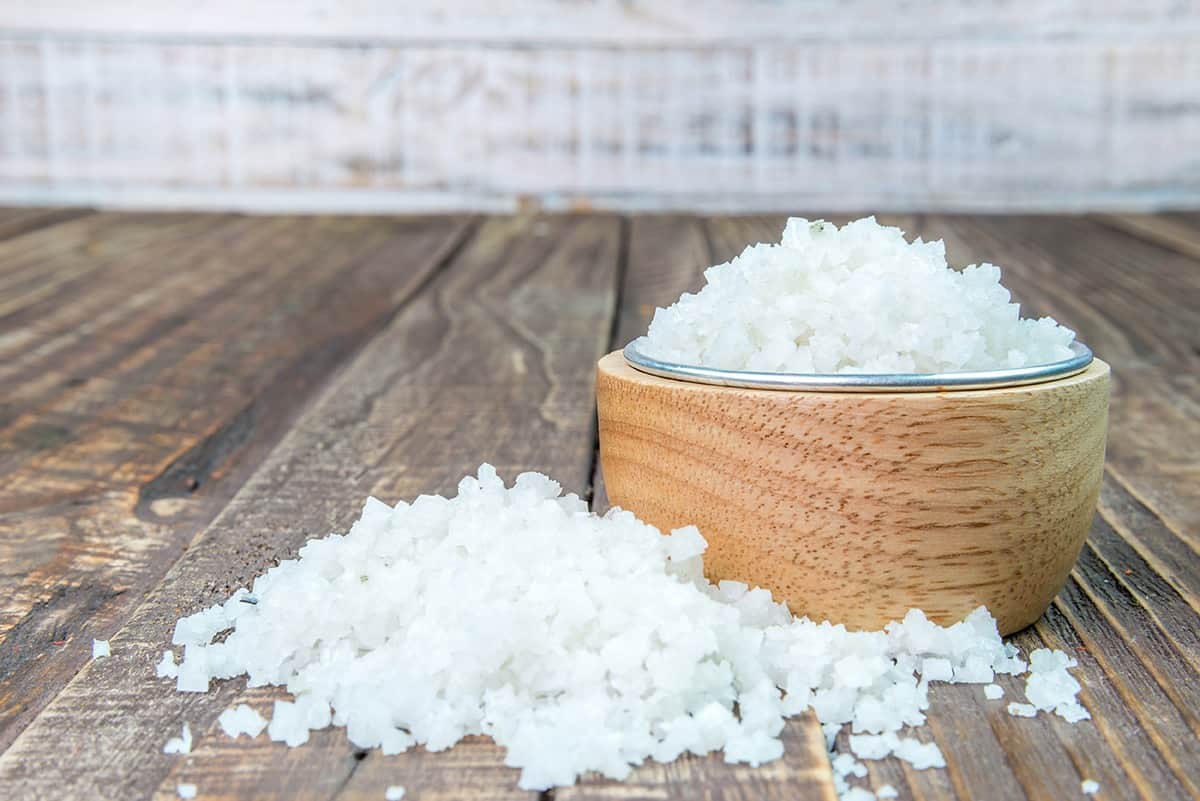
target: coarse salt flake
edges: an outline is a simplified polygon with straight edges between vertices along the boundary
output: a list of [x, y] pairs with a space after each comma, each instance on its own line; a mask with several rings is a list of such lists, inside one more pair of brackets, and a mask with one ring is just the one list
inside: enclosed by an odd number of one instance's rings
[[163, 754], [186, 754], [190, 753], [192, 744], [192, 736], [190, 728], [185, 721], [182, 726], [182, 732], [180, 737], [173, 737], [168, 740], [163, 748]]
[[[169, 651], [155, 670], [186, 691], [203, 691], [212, 681], [247, 675], [247, 686], [286, 685], [292, 699], [275, 701], [269, 723], [245, 704], [224, 711], [218, 722], [228, 735], [268, 733], [271, 739], [301, 746], [313, 730], [342, 725], [354, 746], [398, 754], [415, 745], [440, 751], [471, 735], [488, 735], [507, 750], [507, 763], [521, 769], [520, 787], [539, 790], [572, 783], [585, 771], [623, 779], [637, 763], [723, 750], [726, 761], [759, 765], [782, 757], [784, 718], [813, 709], [830, 744], [849, 726], [849, 751], [834, 748], [835, 782], [844, 799], [872, 793], [849, 783], [866, 775], [861, 760], [895, 756], [920, 769], [945, 766], [939, 747], [900, 734], [925, 722], [931, 681], [990, 681], [994, 674], [1020, 674], [1026, 667], [1014, 645], [1004, 643], [985, 608], [950, 626], [937, 625], [916, 609], [879, 631], [850, 631], [841, 625], [794, 617], [766, 591], [732, 580], [713, 585], [703, 577], [704, 538], [690, 525], [665, 536], [622, 509], [598, 516], [547, 476], [525, 472], [507, 487], [488, 464], [476, 476], [463, 479], [456, 497], [426, 496], [392, 507], [370, 498], [349, 532], [308, 541], [298, 552], [254, 581], [252, 605], [241, 588], [229, 600], [178, 621], [173, 640], [185, 650], [180, 666]], [[1034, 660], [1045, 688], [1063, 708], [1062, 659], [1052, 655]], [[187, 725], [163, 750], [181, 754], [191, 750]]]
[[225, 710], [218, 718], [218, 723], [227, 736], [236, 738], [242, 734], [246, 734], [251, 738], [257, 737], [267, 725], [267, 721], [256, 711], [245, 703]]
[[705, 270], [706, 285], [696, 294], [685, 293], [672, 306], [658, 309], [640, 346], [646, 354], [665, 361], [735, 370], [800, 373], [922, 373], [1013, 368], [1069, 359], [1075, 334], [1050, 318], [1022, 319], [994, 264], [977, 264], [958, 271], [948, 266], [943, 242], [907, 241], [901, 229], [879, 225], [872, 216], [841, 226], [799, 218], [789, 219], [778, 244], [753, 244], [731, 261]]
[[95, 659], [110, 657], [111, 653], [109, 641], [94, 639], [92, 646], [92, 658]]

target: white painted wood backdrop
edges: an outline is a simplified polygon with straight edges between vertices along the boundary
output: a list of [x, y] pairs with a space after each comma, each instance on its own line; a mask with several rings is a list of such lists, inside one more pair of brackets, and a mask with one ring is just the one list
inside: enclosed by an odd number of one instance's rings
[[1200, 6], [1185, 0], [804, 0], [522, 0], [518, 2], [337, 0], [0, 0], [0, 202], [334, 210], [541, 206], [745, 210], [767, 208], [1145, 208], [1200, 205]]

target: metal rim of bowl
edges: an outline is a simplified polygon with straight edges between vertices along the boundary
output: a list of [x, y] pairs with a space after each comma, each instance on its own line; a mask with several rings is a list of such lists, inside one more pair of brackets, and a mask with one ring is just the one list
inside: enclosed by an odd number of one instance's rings
[[1085, 370], [1093, 360], [1093, 353], [1084, 343], [1076, 341], [1071, 344], [1072, 358], [1044, 364], [996, 370], [916, 374], [808, 374], [729, 370], [663, 361], [647, 355], [638, 346], [646, 338], [640, 337], [627, 344], [622, 354], [630, 366], [642, 372], [665, 378], [712, 385], [754, 389], [831, 392], [926, 392], [989, 389], [1037, 384], [1072, 376]]

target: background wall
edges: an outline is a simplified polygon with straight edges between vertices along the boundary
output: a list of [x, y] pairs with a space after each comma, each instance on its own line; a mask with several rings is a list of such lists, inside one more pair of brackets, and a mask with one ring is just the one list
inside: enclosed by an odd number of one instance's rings
[[1050, 2], [902, 0], [665, 0], [386, 2], [379, 0], [127, 0], [0, 1], [0, 202], [339, 210], [517, 206], [721, 209], [802, 208], [1141, 208], [1200, 205], [1200, 10], [1195, 3], [1163, 0], [1054, 0]]

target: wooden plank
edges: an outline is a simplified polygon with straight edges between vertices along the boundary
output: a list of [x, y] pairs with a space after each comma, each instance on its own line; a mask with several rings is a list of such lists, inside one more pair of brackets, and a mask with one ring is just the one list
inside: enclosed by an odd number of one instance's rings
[[219, 0], [196, 7], [181, 0], [137, 0], [105, 12], [82, 0], [45, 0], [37, 4], [13, 4], [0, 10], [0, 28], [28, 31], [120, 36], [328, 39], [416, 42], [445, 41], [678, 44], [697, 46], [719, 42], [796, 41], [833, 38], [864, 40], [904, 38], [936, 42], [952, 36], [970, 40], [993, 40], [1001, 30], [1005, 37], [1019, 39], [1107, 37], [1117, 30], [1127, 37], [1179, 34], [1200, 27], [1197, 13], [1189, 7], [1149, 7], [1134, 0], [1108, 0], [1100, 13], [1084, 0], [1021, 12], [1002, 0], [978, 1], [967, 14], [934, 0], [913, 2], [899, 16], [886, 0], [857, 1], [851, 14], [836, 0], [814, 0], [800, 14], [793, 8], [726, 0], [696, 4], [680, 0], [582, 4], [560, 0], [525, 0], [500, 7], [477, 0], [463, 0], [450, 4], [426, 0], [395, 5], [368, 0], [342, 0], [338, 2], [266, 0], [249, 9], [230, 0]]
[[1200, 259], [1200, 226], [1183, 216], [1172, 216], [1161, 214], [1098, 214], [1093, 216], [1097, 221], [1139, 238], [1155, 243], [1195, 259]]
[[[710, 264], [708, 243], [700, 219], [691, 216], [669, 215], [646, 215], [632, 218], [616, 316], [609, 343], [609, 351], [621, 348], [637, 337], [645, 333], [656, 308], [672, 304], [682, 292], [697, 290], [703, 270]], [[605, 511], [610, 505], [605, 491], [602, 468], [597, 457], [592, 480], [591, 506], [595, 511]]]
[[[1164, 520], [1111, 475], [1106, 482], [1102, 512], [1070, 587], [1043, 622], [1017, 639], [1026, 650], [1049, 644], [1079, 654], [1085, 701], [1097, 720], [1071, 726], [1052, 717], [1016, 720], [1003, 709], [1009, 700], [1022, 700], [1021, 682], [1002, 680], [1008, 694], [1002, 703], [984, 701], [978, 687], [934, 685], [929, 724], [916, 730], [917, 737], [937, 740], [948, 761], [947, 771], [915, 771], [891, 759], [869, 764], [869, 786], [894, 785], [903, 799], [1004, 798], [1056, 799], [1075, 795], [1082, 778], [1097, 779], [1112, 798], [1183, 797], [1197, 792], [1186, 770], [1198, 760], [1192, 748], [1197, 711], [1196, 640], [1195, 550], [1178, 533], [1180, 526]], [[1137, 373], [1114, 400], [1114, 420], [1129, 420], [1129, 426], [1112, 425], [1113, 449], [1136, 448], [1148, 458], [1129, 470], [1146, 493], [1167, 499], [1175, 510], [1195, 508], [1196, 484], [1175, 475], [1196, 465], [1189, 452], [1199, 418], [1188, 401], [1164, 390], [1176, 360], [1194, 358], [1193, 341], [1200, 306], [1195, 301], [1196, 264], [1078, 218], [884, 218], [880, 220], [931, 238], [946, 237], [953, 263], [992, 259], [1006, 268], [1006, 281], [1032, 314], [1057, 314], [1062, 321], [1080, 322], [1081, 335], [1120, 371]], [[748, 242], [775, 240], [780, 218], [715, 219], [709, 226], [718, 249], [714, 261], [737, 252]], [[1168, 468], [1158, 475], [1145, 476], [1150, 454]], [[1162, 441], [1164, 416], [1178, 440], [1171, 446]], [[1144, 448], [1133, 439], [1154, 436], [1155, 444]], [[1155, 318], [1154, 328], [1136, 324]]]
[[1025, 315], [1051, 314], [1077, 328], [1081, 338], [1114, 368], [1108, 464], [1115, 477], [1179, 536], [1194, 543], [1200, 536], [1200, 465], [1194, 457], [1196, 443], [1200, 443], [1200, 297], [1200, 267], [1194, 259], [1115, 232], [1086, 219], [1070, 217], [941, 217], [931, 219], [922, 233], [945, 237], [948, 251], [956, 264], [990, 259], [1004, 267], [1006, 282], [1025, 305]]
[[[669, 764], [647, 762], [622, 783], [589, 778], [574, 786], [554, 790], [554, 801], [637, 801], [653, 799], [691, 800], [701, 795], [715, 801], [819, 799], [833, 801], [836, 797], [823, 734], [815, 717], [811, 713], [788, 721], [782, 734], [786, 754], [781, 760], [759, 768], [726, 764], [719, 753], [700, 758], [688, 754]], [[702, 281], [701, 272], [714, 261], [703, 221], [691, 216], [667, 215], [632, 219], [626, 265], [619, 295], [620, 301], [609, 349], [618, 348], [645, 332], [656, 307], [672, 304], [683, 291], [695, 291]], [[597, 460], [593, 481], [592, 509], [602, 511], [609, 507], [601, 466]]]
[[[867, 41], [833, 35], [836, 24], [863, 28], [865, 17], [779, 7], [793, 24], [769, 26], [777, 35], [744, 44], [660, 47], [569, 43], [536, 46], [475, 40], [341, 43], [284, 39], [0, 35], [0, 107], [20, 111], [0, 162], [0, 202], [82, 203], [102, 206], [347, 211], [431, 207], [509, 209], [535, 202], [554, 208], [778, 209], [797, 206], [985, 209], [1142, 208], [1200, 202], [1188, 149], [1200, 112], [1191, 101], [1200, 72], [1200, 34], [1145, 38], [1017, 38], [1012, 35], [971, 43], [900, 38], [897, 15], [887, 14], [887, 35]], [[547, 31], [571, 14], [612, 16], [625, 12], [611, 4], [573, 3], [561, 15], [541, 14], [537, 30]], [[760, 2], [753, 13], [718, 15], [720, 29], [763, 22], [775, 13]], [[800, 44], [787, 37], [802, 19], [826, 39]], [[927, 30], [929, 15], [900, 14], [914, 29]], [[710, 4], [685, 3], [688, 18], [706, 17]], [[320, 29], [371, 15], [332, 14]], [[459, 30], [465, 15], [440, 13], [439, 19]], [[298, 13], [265, 16], [273, 29]], [[247, 15], [218, 13], [217, 19], [236, 21]]]
[[[20, 797], [97, 796], [129, 798], [172, 797], [177, 782], [197, 783], [206, 798], [379, 798], [381, 783], [403, 785], [422, 798], [459, 798], [461, 789], [489, 788], [489, 798], [535, 798], [515, 788], [516, 771], [504, 767], [500, 750], [483, 740], [439, 754], [414, 753], [388, 759], [374, 752], [359, 760], [339, 729], [319, 733], [301, 750], [261, 741], [232, 743], [216, 733], [215, 716], [236, 699], [259, 704], [279, 691], [244, 691], [242, 682], [225, 682], [206, 695], [180, 694], [153, 676], [153, 663], [170, 639], [173, 618], [209, 604], [295, 550], [305, 539], [348, 526], [368, 494], [391, 499], [453, 490], [459, 478], [488, 459], [509, 479], [519, 470], [545, 469], [576, 491], [586, 486], [593, 436], [586, 411], [593, 403], [593, 365], [605, 346], [613, 305], [620, 227], [614, 218], [564, 218], [542, 221], [523, 218], [489, 220], [450, 265], [386, 327], [306, 412], [213, 524], [197, 538], [112, 641], [113, 657], [88, 664], [0, 758], [0, 783]], [[166, 758], [159, 750], [184, 719], [199, 736], [189, 759]], [[389, 260], [393, 272], [405, 256], [394, 252]], [[408, 248], [407, 259], [430, 249]], [[68, 763], [57, 754], [79, 750]], [[354, 316], [353, 309], [338, 308], [339, 316]]]
[[69, 209], [53, 208], [35, 209], [19, 207], [0, 207], [0, 241], [32, 231], [82, 216], [91, 212], [85, 209]]
[[[90, 637], [105, 638], [118, 629], [206, 523], [215, 516], [335, 368], [386, 322], [424, 282], [463, 233], [465, 220], [441, 218], [403, 220], [307, 218], [252, 219], [95, 215], [0, 244], [0, 263], [35, 261], [50, 253], [23, 306], [0, 318], [0, 340], [24, 342], [1, 367], [7, 387], [0, 447], [0, 747], [6, 746], [90, 657]], [[60, 237], [73, 244], [61, 252]]]
[[[904, 790], [918, 799], [967, 798], [978, 786], [1003, 787], [1033, 799], [1055, 799], [1075, 791], [1070, 782], [1092, 777], [1117, 798], [1181, 797], [1198, 792], [1187, 768], [1199, 758], [1193, 751], [1200, 702], [1190, 688], [1196, 686], [1195, 639], [1197, 624], [1193, 553], [1176, 529], [1110, 475], [1091, 541], [1054, 609], [1017, 641], [1025, 648], [1062, 647], [1080, 659], [1084, 701], [1095, 719], [1071, 727], [1051, 718], [1015, 721], [1001, 711], [988, 712], [995, 737], [960, 736], [985, 703], [968, 695], [971, 688], [934, 686], [930, 730], [947, 756], [953, 787], [918, 778]], [[1171, 509], [1188, 509], [1196, 503], [1195, 485], [1174, 475], [1174, 464], [1189, 469], [1188, 440], [1197, 430], [1197, 418], [1184, 401], [1165, 391], [1167, 372], [1188, 361], [1190, 344], [1182, 330], [1196, 320], [1194, 264], [1080, 218], [988, 218], [928, 217], [914, 232], [929, 238], [945, 237], [952, 263], [993, 260], [1005, 269], [1005, 282], [1031, 314], [1051, 314], [1080, 328], [1080, 334], [1127, 380], [1113, 398], [1109, 463], [1129, 465], [1131, 452], [1151, 452], [1136, 439], [1151, 434], [1156, 463], [1173, 466], [1155, 475], [1148, 460], [1136, 464], [1136, 484]], [[1173, 424], [1175, 444], [1162, 441], [1164, 416]], [[1180, 329], [1182, 341], [1163, 330]], [[1138, 325], [1156, 317], [1160, 325]]]

